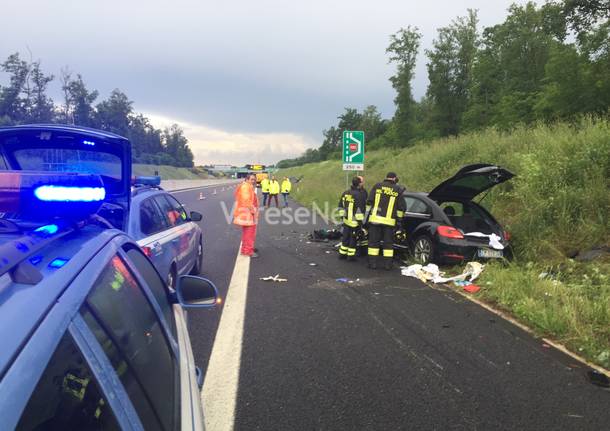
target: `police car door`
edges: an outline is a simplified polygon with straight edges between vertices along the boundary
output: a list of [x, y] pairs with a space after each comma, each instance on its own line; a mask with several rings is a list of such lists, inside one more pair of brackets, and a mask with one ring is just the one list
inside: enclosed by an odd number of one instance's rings
[[154, 197], [166, 219], [169, 228], [165, 231], [165, 235], [160, 241], [162, 249], [173, 257], [173, 261], [176, 265], [177, 275], [185, 274], [189, 268], [189, 259], [190, 241], [189, 232], [191, 231], [186, 214], [179, 203], [169, 195], [161, 194]]

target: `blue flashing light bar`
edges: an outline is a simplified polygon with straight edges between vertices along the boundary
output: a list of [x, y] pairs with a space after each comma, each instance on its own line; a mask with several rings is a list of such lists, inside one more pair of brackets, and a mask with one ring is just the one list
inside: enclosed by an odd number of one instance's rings
[[95, 142], [87, 140], [83, 140], [82, 144], [83, 143], [85, 145], [91, 146], [95, 146]]
[[142, 185], [155, 186], [159, 186], [161, 183], [161, 177], [159, 176], [137, 176], [134, 180], [134, 185]]
[[52, 224], [48, 225], [42, 226], [34, 230], [34, 232], [35, 232], [49, 236], [56, 234], [58, 232], [59, 228], [56, 224]]
[[56, 258], [52, 260], [48, 265], [49, 268], [56, 269], [63, 267], [69, 260], [70, 259], [64, 258]]
[[38, 186], [34, 191], [34, 194], [39, 200], [53, 202], [88, 202], [103, 201], [105, 198], [105, 189], [102, 187], [69, 187], [53, 185]]
[[43, 225], [35, 231], [38, 236], [48, 236], [56, 234], [59, 230], [59, 224], [54, 220], [58, 218], [75, 221], [81, 221], [96, 213], [102, 205], [106, 195], [100, 175], [75, 173], [24, 171], [0, 171], [0, 212], [9, 213], [9, 218], [36, 221], [41, 221]]

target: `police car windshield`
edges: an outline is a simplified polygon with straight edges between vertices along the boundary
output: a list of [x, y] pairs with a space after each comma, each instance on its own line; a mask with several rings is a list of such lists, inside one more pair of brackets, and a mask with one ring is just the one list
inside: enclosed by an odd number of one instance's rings
[[13, 155], [22, 170], [29, 170], [63, 172], [72, 172], [96, 174], [101, 176], [107, 191], [111, 194], [120, 193], [122, 188], [121, 177], [122, 168], [120, 158], [114, 154], [83, 149], [59, 148], [27, 148], [16, 150]]

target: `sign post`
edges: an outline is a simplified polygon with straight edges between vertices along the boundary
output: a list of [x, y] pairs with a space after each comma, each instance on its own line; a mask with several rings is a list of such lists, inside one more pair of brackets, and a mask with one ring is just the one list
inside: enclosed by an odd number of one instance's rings
[[343, 166], [343, 170], [348, 171], [364, 171], [364, 151], [365, 137], [363, 131], [343, 131], [343, 149], [342, 154]]

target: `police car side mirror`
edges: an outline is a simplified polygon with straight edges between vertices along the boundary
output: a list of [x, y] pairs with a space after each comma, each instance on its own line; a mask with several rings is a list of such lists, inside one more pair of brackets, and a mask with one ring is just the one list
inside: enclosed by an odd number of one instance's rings
[[202, 220], [202, 214], [196, 211], [191, 211], [190, 214], [190, 219], [193, 221], [198, 222]]
[[186, 276], [180, 276], [177, 281], [176, 292], [178, 301], [183, 308], [207, 308], [214, 307], [219, 301], [218, 292], [216, 286], [210, 281], [201, 277], [185, 275]]

